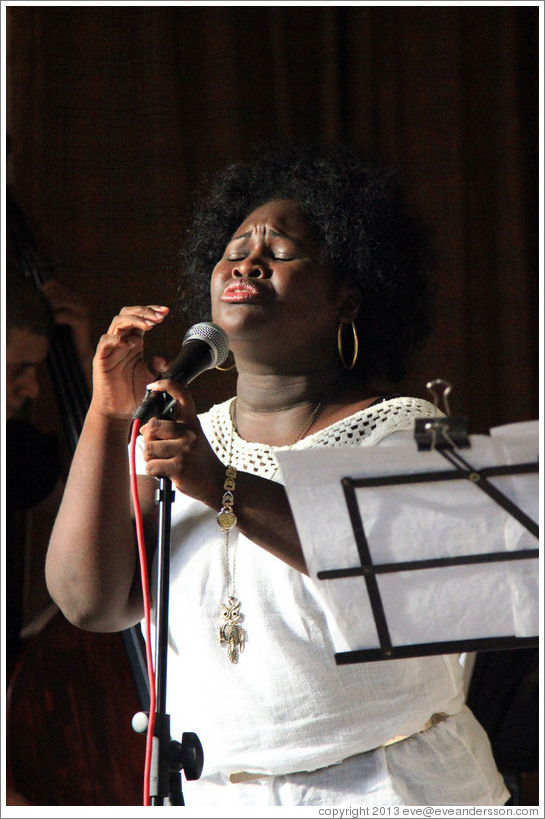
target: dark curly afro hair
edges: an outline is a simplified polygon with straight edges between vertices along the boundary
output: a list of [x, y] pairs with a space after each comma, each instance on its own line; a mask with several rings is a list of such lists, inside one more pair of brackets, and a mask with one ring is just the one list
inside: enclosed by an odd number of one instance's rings
[[260, 149], [250, 159], [230, 164], [217, 177], [197, 207], [182, 256], [183, 274], [179, 284], [177, 306], [188, 321], [210, 317], [210, 275], [233, 234], [249, 213], [267, 201], [282, 198], [296, 200], [315, 233], [326, 265], [342, 280], [358, 286], [362, 293], [362, 304], [356, 320], [360, 349], [356, 370], [360, 378], [385, 377], [394, 384], [405, 376], [409, 354], [430, 334], [429, 242], [426, 229], [411, 212], [398, 173], [342, 145], [322, 147], [303, 145]]

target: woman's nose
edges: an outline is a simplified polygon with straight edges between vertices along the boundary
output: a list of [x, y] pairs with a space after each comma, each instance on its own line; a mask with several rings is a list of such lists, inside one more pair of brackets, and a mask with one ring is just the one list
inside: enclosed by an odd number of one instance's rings
[[266, 274], [266, 267], [261, 258], [258, 254], [253, 254], [241, 260], [237, 261], [232, 270], [232, 276], [236, 278], [265, 278]]

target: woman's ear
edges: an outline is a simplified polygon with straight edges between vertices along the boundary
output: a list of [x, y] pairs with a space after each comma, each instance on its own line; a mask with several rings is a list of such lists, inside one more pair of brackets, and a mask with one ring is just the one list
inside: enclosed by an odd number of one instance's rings
[[362, 294], [360, 288], [356, 287], [350, 287], [347, 291], [346, 295], [339, 312], [339, 321], [345, 323], [353, 321], [358, 313], [362, 302]]

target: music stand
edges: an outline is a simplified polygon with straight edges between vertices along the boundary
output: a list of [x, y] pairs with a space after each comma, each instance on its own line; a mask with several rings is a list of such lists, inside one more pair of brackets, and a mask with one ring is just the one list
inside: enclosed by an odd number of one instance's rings
[[[416, 443], [379, 447], [288, 451], [277, 453], [311, 576], [317, 580], [332, 613], [330, 623], [338, 665], [438, 654], [524, 648], [538, 645], [537, 506], [536, 424], [511, 425], [507, 434], [496, 431], [490, 436], [467, 436], [467, 419], [446, 417], [418, 419], [413, 433]], [[419, 554], [402, 540], [420, 537]], [[416, 495], [400, 501], [406, 488]], [[471, 456], [462, 457], [460, 449], [472, 450]], [[456, 542], [457, 526], [463, 542]]]

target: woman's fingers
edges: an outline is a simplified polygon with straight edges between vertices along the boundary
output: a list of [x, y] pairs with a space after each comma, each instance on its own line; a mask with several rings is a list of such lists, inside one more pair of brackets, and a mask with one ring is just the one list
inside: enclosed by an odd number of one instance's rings
[[137, 331], [141, 335], [161, 322], [169, 312], [169, 308], [161, 305], [149, 305], [147, 306], [137, 306], [123, 307], [118, 315], [113, 319], [107, 332], [113, 335], [125, 335], [129, 333]]
[[125, 358], [142, 358], [141, 350], [137, 352], [132, 352], [137, 345], [137, 340], [128, 336], [123, 337], [110, 334], [106, 334], [101, 337], [97, 346], [96, 357], [99, 361], [114, 357], [117, 363]]
[[177, 420], [183, 420], [189, 424], [193, 424], [197, 423], [197, 414], [195, 404], [191, 393], [188, 388], [171, 379], [159, 379], [152, 383], [147, 385], [147, 389], [162, 392], [166, 392], [176, 400], [178, 405], [177, 410]]
[[104, 361], [109, 358], [111, 365], [123, 363], [130, 364], [142, 359], [142, 340], [144, 333], [160, 323], [170, 311], [167, 306], [154, 305], [148, 306], [135, 306], [122, 308], [118, 316], [113, 319], [107, 332], [100, 339], [96, 353], [97, 359]]
[[162, 321], [169, 312], [169, 308], [161, 305], [138, 305], [122, 308], [118, 316], [113, 319], [107, 332], [99, 341], [93, 363], [93, 407], [106, 416], [127, 417], [133, 414], [136, 407], [145, 396], [145, 385], [155, 376], [143, 359], [143, 340], [144, 334]]
[[181, 423], [174, 433], [168, 432], [163, 428], [160, 428], [155, 438], [146, 437], [146, 442], [144, 448], [144, 453], [147, 458], [152, 459], [156, 458], [163, 459], [174, 457], [179, 449], [189, 451], [197, 439], [197, 433], [192, 429]]
[[189, 390], [169, 380], [162, 380], [153, 384], [158, 390], [167, 392], [177, 399], [178, 420], [152, 418], [140, 430], [145, 440], [144, 453], [146, 464], [146, 474], [153, 477], [167, 477], [171, 479], [178, 490], [196, 499], [208, 504], [216, 502], [224, 479], [224, 467], [213, 451], [202, 429], [195, 410], [194, 402]]
[[147, 463], [146, 470], [148, 475], [157, 477], [162, 476], [171, 477], [180, 473], [184, 466], [184, 457], [191, 449], [197, 440], [197, 432], [186, 424], [176, 421], [167, 421], [153, 418], [140, 430], [146, 442], [144, 448], [144, 456]]

